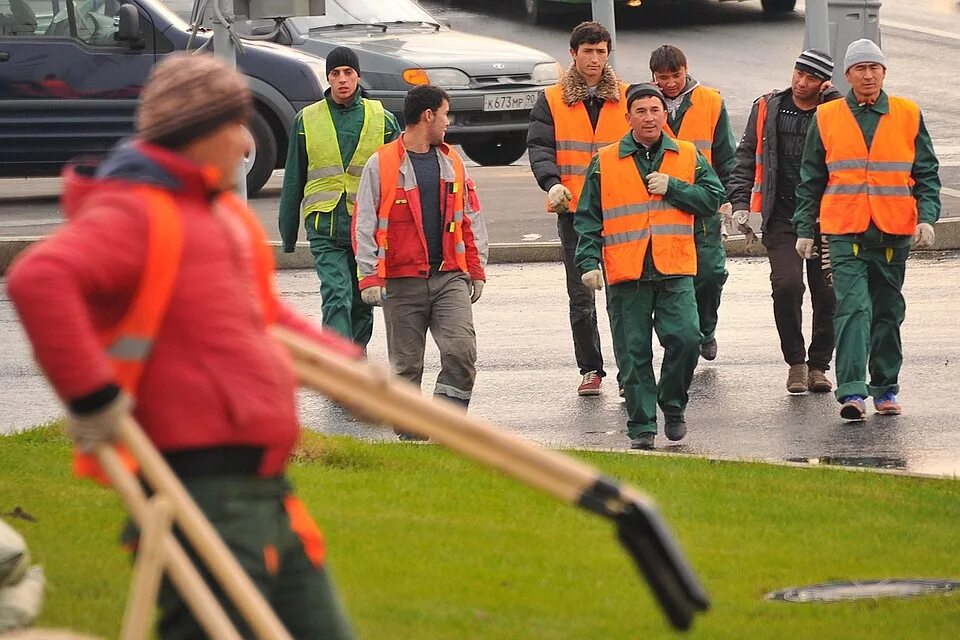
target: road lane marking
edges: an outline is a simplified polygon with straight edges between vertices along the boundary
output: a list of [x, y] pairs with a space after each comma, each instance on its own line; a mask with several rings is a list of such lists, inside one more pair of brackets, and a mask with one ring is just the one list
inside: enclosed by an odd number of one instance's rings
[[950, 188], [942, 187], [941, 189], [941, 193], [952, 197], [960, 199], [960, 190]]
[[524, 242], [533, 242], [538, 240], [543, 236], [540, 234], [533, 233], [531, 234], [526, 234], [520, 239]]
[[5, 228], [31, 227], [34, 226], [46, 226], [57, 225], [63, 223], [63, 218], [45, 218], [47, 219], [25, 220], [0, 221], [0, 227]]
[[894, 21], [884, 20], [881, 15], [881, 28], [886, 26], [943, 38], [960, 41], [960, 34], [908, 24]]

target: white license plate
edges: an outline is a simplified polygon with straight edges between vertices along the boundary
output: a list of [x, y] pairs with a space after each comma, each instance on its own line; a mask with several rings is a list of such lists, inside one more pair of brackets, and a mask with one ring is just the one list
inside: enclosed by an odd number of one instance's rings
[[535, 104], [540, 92], [535, 92], [531, 93], [484, 94], [484, 102], [483, 111], [531, 110]]

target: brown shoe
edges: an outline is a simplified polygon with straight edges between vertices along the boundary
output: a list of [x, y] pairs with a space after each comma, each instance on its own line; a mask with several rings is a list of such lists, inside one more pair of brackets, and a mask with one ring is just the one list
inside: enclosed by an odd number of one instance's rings
[[833, 384], [826, 376], [824, 372], [820, 370], [811, 368], [808, 374], [808, 391], [816, 393], [822, 393], [831, 392], [833, 389]]
[[796, 364], [790, 366], [786, 386], [789, 393], [796, 394], [807, 392], [808, 387], [808, 368], [806, 364]]

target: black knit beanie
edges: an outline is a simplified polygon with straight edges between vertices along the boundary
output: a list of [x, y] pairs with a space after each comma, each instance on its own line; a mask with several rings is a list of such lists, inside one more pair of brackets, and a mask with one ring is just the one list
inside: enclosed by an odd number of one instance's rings
[[339, 67], [345, 66], [353, 68], [359, 76], [361, 72], [359, 60], [357, 55], [352, 49], [342, 46], [338, 46], [329, 52], [326, 57], [326, 72], [328, 76], [335, 69]]

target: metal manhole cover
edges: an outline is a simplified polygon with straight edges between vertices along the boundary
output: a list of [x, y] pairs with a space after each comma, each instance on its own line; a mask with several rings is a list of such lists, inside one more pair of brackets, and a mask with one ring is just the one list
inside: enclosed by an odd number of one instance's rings
[[862, 599], [872, 599], [892, 597], [913, 597], [948, 593], [960, 590], [960, 581], [937, 579], [891, 579], [863, 581], [837, 582], [791, 588], [767, 594], [767, 600], [774, 600], [799, 603], [818, 602], [833, 602]]

